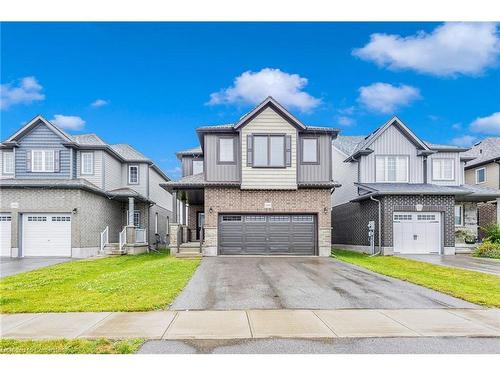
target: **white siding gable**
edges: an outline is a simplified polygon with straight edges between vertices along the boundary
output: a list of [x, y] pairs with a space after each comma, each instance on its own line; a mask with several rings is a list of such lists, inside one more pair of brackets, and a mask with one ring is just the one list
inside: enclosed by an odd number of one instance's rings
[[347, 156], [336, 148], [332, 146], [332, 152], [333, 180], [340, 183], [343, 186], [336, 188], [332, 195], [332, 206], [334, 206], [346, 203], [358, 196], [357, 192], [357, 188], [354, 184], [357, 180], [357, 176], [358, 162], [344, 162]]
[[[241, 189], [286, 189], [293, 190], [297, 189], [297, 162], [296, 158], [297, 132], [296, 128], [272, 109], [269, 106], [242, 128], [241, 133], [241, 159], [242, 163], [241, 184]], [[281, 168], [255, 168], [247, 166], [247, 134], [285, 134], [291, 136], [291, 167]]]

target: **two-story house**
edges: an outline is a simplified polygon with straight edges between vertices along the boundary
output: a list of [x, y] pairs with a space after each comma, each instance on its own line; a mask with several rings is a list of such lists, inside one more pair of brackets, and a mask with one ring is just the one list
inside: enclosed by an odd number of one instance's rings
[[[500, 197], [499, 189], [469, 185], [465, 184], [464, 165], [472, 157], [465, 154], [466, 149], [454, 146], [432, 144], [421, 139], [396, 117], [386, 123], [367, 136], [340, 136], [333, 142], [332, 149], [334, 179], [342, 185], [332, 196], [332, 223], [333, 243], [336, 247], [368, 252], [379, 252], [383, 254], [426, 253], [451, 254], [467, 246], [463, 243], [466, 233], [477, 239], [477, 204]], [[368, 224], [375, 235], [370, 238]]]
[[195, 252], [199, 248], [204, 255], [310, 255], [329, 256], [331, 251], [331, 228], [330, 215], [332, 190], [339, 185], [332, 181], [331, 143], [338, 133], [336, 129], [323, 127], [307, 126], [276, 101], [270, 97], [232, 124], [201, 127], [197, 129], [200, 147], [177, 153], [182, 165], [182, 178], [161, 185], [178, 197], [183, 203], [174, 210], [182, 212], [171, 226], [171, 243], [173, 249], [183, 250], [183, 242], [196, 243], [190, 249]]
[[[465, 180], [466, 184], [500, 189], [500, 137], [489, 137], [473, 145], [470, 150], [464, 154], [473, 158], [473, 160], [469, 161], [465, 164]], [[480, 227], [484, 227], [488, 225], [500, 222], [500, 204], [495, 200], [478, 204], [478, 222]], [[483, 236], [480, 230], [479, 237]]]
[[110, 145], [94, 134], [70, 135], [41, 116], [37, 116], [0, 145], [0, 177], [1, 199], [0, 214], [1, 256], [33, 256], [90, 257], [102, 252], [135, 253], [146, 251], [148, 247], [168, 242], [169, 219], [172, 215], [172, 196], [159, 185], [170, 180], [167, 175], [149, 159], [127, 144]]

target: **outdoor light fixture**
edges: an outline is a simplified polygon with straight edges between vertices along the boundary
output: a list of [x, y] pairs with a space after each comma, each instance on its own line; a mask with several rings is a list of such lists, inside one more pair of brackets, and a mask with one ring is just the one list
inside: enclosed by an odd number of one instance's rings
[[420, 211], [418, 212], [422, 211], [423, 207], [423, 205], [421, 204], [416, 204], [415, 207], [416, 211]]
[[76, 215], [74, 214], [77, 214], [78, 211], [77, 208], [73, 208], [72, 213], [72, 214]]
[[328, 212], [328, 208], [326, 207], [325, 206], [323, 210], [326, 215]]
[[209, 209], [209, 213], [212, 214], [213, 213], [213, 209], [211, 206]]

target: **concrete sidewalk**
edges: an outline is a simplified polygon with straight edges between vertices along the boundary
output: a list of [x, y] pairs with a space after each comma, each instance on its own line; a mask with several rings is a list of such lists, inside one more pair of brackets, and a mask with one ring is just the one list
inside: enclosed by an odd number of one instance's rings
[[11, 314], [0, 315], [1, 327], [0, 333], [3, 338], [39, 339], [58, 338], [97, 338], [101, 337], [114, 338], [179, 339], [239, 339], [276, 337], [281, 338], [381, 337], [433, 337], [456, 336], [477, 336], [500, 337], [500, 309], [424, 309], [388, 310], [350, 309], [348, 310], [245, 310], [223, 311], [177, 311], [77, 313]]

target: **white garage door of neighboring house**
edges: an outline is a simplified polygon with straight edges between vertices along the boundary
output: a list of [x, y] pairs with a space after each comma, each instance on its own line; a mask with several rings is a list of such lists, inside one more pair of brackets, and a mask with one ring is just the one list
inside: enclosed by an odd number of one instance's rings
[[34, 214], [23, 214], [22, 241], [22, 256], [60, 256], [62, 257], [71, 256], [71, 214], [67, 213], [50, 214], [46, 213], [38, 213]]
[[11, 214], [0, 214], [0, 256], [11, 257]]
[[415, 254], [441, 253], [441, 214], [437, 212], [395, 212], [393, 215], [393, 227], [394, 253]]

